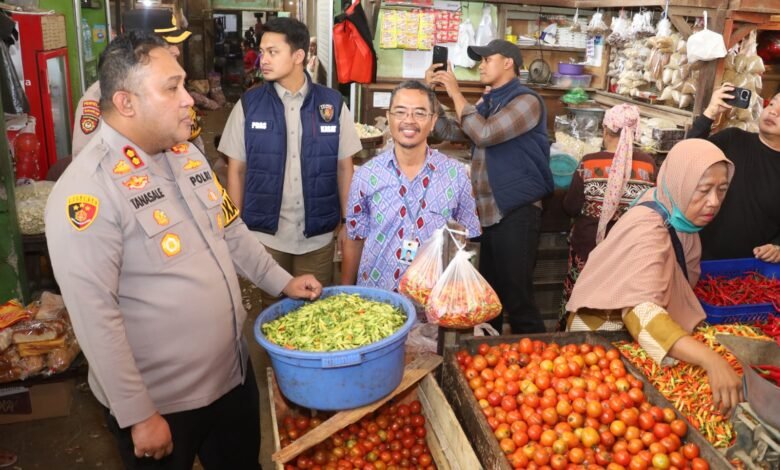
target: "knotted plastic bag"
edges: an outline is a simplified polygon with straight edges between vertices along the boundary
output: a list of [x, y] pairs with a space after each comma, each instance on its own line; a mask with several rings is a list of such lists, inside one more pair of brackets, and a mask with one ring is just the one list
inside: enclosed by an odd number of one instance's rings
[[708, 61], [725, 57], [727, 53], [723, 37], [722, 35], [707, 29], [707, 13], [705, 9], [704, 14], [704, 29], [691, 35], [687, 42], [687, 51], [688, 63], [692, 64], [698, 61]]
[[478, 46], [484, 46], [496, 38], [496, 29], [493, 23], [490, 5], [483, 6], [482, 16], [476, 34], [476, 42]]
[[456, 254], [430, 294], [426, 308], [426, 315], [430, 323], [434, 323], [444, 327], [455, 328], [471, 328], [477, 325], [488, 321], [498, 316], [502, 310], [502, 306], [496, 293], [469, 261], [473, 253], [461, 249]]
[[442, 275], [443, 267], [442, 259], [444, 239], [444, 229], [437, 229], [428, 240], [423, 243], [410, 266], [406, 270], [399, 283], [399, 292], [408, 297], [422, 306], [427, 305], [429, 296], [435, 285]]
[[471, 20], [464, 17], [464, 21], [460, 24], [457, 43], [452, 49], [451, 61], [453, 65], [466, 68], [471, 68], [476, 65], [476, 61], [472, 60], [468, 55], [467, 51], [469, 46], [476, 45], [475, 32]]

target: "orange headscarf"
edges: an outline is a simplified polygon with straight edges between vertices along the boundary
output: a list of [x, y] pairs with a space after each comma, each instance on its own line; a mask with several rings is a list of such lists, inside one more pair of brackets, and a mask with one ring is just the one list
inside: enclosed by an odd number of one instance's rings
[[[572, 312], [585, 308], [605, 310], [631, 308], [646, 302], [652, 302], [666, 309], [673, 319], [687, 331], [691, 331], [706, 316], [692, 289], [700, 275], [701, 244], [697, 233], [692, 234], [677, 232], [685, 253], [688, 275], [688, 280], [678, 265], [668, 230], [659, 214], [649, 207], [635, 206], [619, 219], [605, 240], [594, 249], [576, 283], [566, 310]], [[653, 200], [653, 191], [657, 191], [656, 198], [671, 214], [672, 206], [669, 195], [682, 212], [688, 207], [699, 181], [708, 168], [719, 162], [727, 163], [729, 182], [733, 176], [734, 166], [714, 144], [702, 139], [687, 139], [675, 145], [669, 153], [658, 174], [657, 187], [641, 197], [641, 201]], [[667, 188], [668, 194], [660, 189], [663, 185]]]

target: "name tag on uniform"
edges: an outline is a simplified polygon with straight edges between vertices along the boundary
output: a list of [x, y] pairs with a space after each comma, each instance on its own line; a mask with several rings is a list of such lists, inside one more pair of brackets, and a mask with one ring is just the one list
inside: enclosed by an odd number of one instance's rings
[[337, 129], [337, 125], [321, 125], [320, 128], [320, 132], [323, 133], [336, 133]]
[[266, 130], [268, 127], [268, 122], [263, 121], [261, 122], [254, 122], [254, 120], [251, 124], [251, 129]]

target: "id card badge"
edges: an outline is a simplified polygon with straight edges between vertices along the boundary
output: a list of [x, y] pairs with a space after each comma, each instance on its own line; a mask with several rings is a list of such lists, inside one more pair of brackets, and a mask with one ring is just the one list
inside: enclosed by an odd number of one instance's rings
[[419, 243], [413, 240], [403, 240], [401, 252], [401, 263], [409, 265], [414, 259], [417, 253], [419, 247]]

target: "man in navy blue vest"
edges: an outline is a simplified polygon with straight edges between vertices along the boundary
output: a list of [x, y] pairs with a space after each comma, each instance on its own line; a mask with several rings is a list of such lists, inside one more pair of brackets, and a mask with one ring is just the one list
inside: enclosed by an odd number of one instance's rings
[[[447, 64], [433, 64], [426, 73], [426, 82], [442, 85], [452, 100], [457, 119], [437, 119], [433, 135], [446, 140], [469, 140], [472, 144], [472, 179], [482, 231], [479, 267], [481, 273], [496, 291], [503, 305], [513, 333], [536, 333], [546, 331], [539, 310], [534, 301], [533, 274], [541, 223], [541, 199], [553, 191], [553, 182], [549, 164], [549, 143], [546, 126], [546, 112], [542, 97], [520, 83], [518, 76], [523, 59], [517, 46], [505, 40], [494, 40], [484, 47], [468, 47], [468, 54], [474, 60], [481, 61], [479, 67], [480, 81], [490, 89], [476, 105], [469, 104], [461, 93], [451, 65], [448, 70], [435, 72], [434, 68]], [[504, 320], [500, 316], [491, 323], [500, 331]]]
[[[353, 172], [352, 156], [362, 148], [351, 114], [338, 91], [315, 84], [305, 70], [310, 34], [303, 22], [290, 18], [276, 18], [266, 23], [260, 46], [260, 66], [265, 81], [264, 85], [246, 92], [230, 114], [218, 150], [229, 157], [227, 191], [241, 211], [242, 218], [281, 266], [289, 272], [313, 274], [323, 285], [331, 284], [335, 244], [334, 232], [338, 230], [340, 248], [344, 234], [343, 225], [344, 209]], [[263, 294], [263, 303], [266, 307], [277, 299]]]

